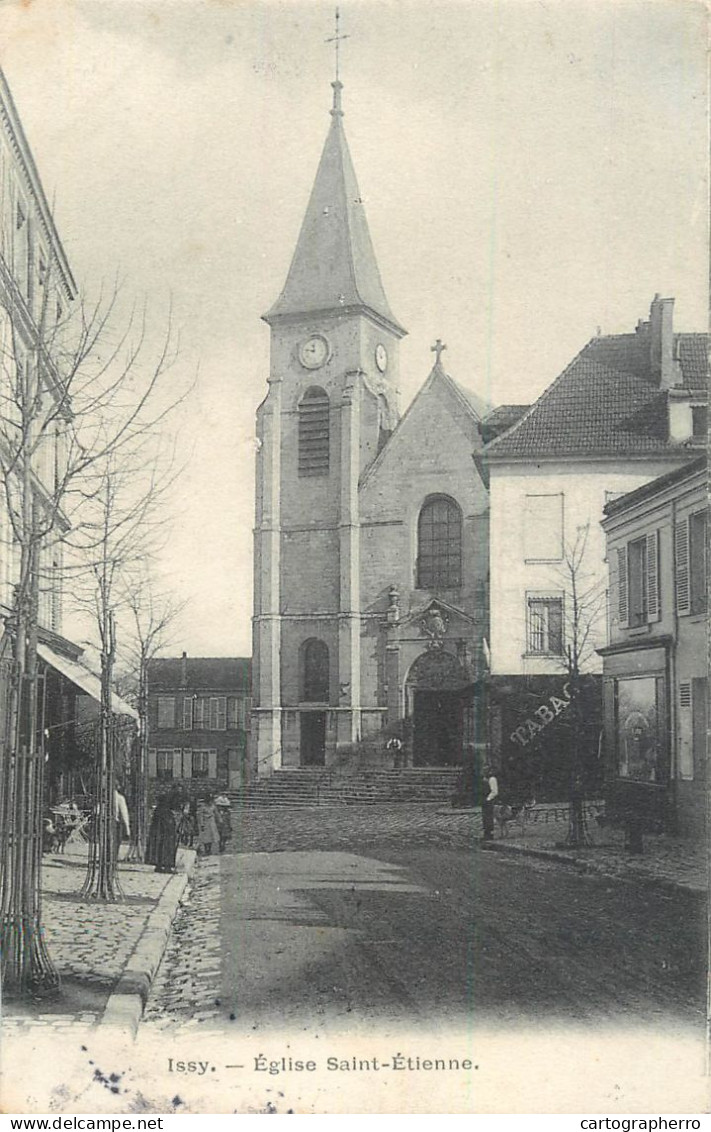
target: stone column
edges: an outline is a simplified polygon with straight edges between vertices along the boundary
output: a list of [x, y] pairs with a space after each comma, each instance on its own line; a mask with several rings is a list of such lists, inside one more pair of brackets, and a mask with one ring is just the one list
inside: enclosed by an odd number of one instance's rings
[[254, 689], [256, 711], [252, 714], [257, 733], [254, 747], [257, 775], [267, 774], [281, 765], [280, 612], [280, 576], [281, 518], [280, 501], [281, 479], [281, 435], [282, 385], [280, 380], [271, 379], [269, 395], [260, 412], [258, 436], [261, 441], [257, 471], [258, 476], [254, 579], [255, 595], [253, 631], [254, 653]]
[[338, 632], [338, 658], [339, 706], [351, 709], [338, 713], [337, 742], [339, 746], [356, 741], [360, 736], [360, 677], [360, 535], [358, 490], [360, 453], [360, 416], [361, 372], [355, 371], [346, 375], [341, 410], [341, 463], [339, 535], [340, 561], [340, 594]]

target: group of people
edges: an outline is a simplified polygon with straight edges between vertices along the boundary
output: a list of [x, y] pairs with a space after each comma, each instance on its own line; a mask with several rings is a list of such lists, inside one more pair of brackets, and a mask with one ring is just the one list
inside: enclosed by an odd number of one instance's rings
[[157, 872], [174, 872], [178, 845], [183, 844], [191, 848], [196, 843], [198, 854], [206, 856], [216, 851], [223, 852], [232, 835], [230, 801], [226, 795], [207, 795], [202, 798], [185, 801], [173, 791], [160, 797], [153, 813], [146, 846], [145, 863], [154, 864]]

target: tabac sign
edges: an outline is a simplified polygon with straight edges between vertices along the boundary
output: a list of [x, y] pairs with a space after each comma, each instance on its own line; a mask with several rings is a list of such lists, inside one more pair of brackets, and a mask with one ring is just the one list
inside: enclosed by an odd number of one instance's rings
[[567, 681], [562, 690], [562, 697], [552, 695], [542, 702], [523, 723], [514, 729], [510, 736], [511, 741], [523, 747], [527, 747], [549, 724], [567, 709], [571, 701], [569, 687]]

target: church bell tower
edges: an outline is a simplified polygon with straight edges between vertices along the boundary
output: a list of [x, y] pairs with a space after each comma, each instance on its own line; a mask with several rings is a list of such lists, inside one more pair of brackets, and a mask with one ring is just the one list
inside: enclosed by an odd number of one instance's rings
[[359, 509], [359, 482], [397, 422], [398, 345], [406, 332], [395, 319], [385, 295], [343, 127], [342, 83], [335, 79], [329, 129], [286, 282], [274, 306], [263, 316], [272, 334], [267, 395], [257, 411], [257, 439], [253, 661], [252, 743], [254, 768], [260, 776], [284, 766], [318, 766], [330, 763], [339, 749], [361, 737], [361, 527]]

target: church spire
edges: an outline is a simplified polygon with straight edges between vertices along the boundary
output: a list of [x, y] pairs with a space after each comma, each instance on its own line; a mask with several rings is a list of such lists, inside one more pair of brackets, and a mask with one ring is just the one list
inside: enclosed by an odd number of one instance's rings
[[406, 333], [394, 317], [384, 292], [364, 208], [343, 127], [342, 83], [338, 77], [332, 84], [333, 96], [331, 123], [285, 285], [277, 301], [263, 317], [270, 324], [282, 318], [319, 312], [364, 310], [386, 324], [399, 338]]

